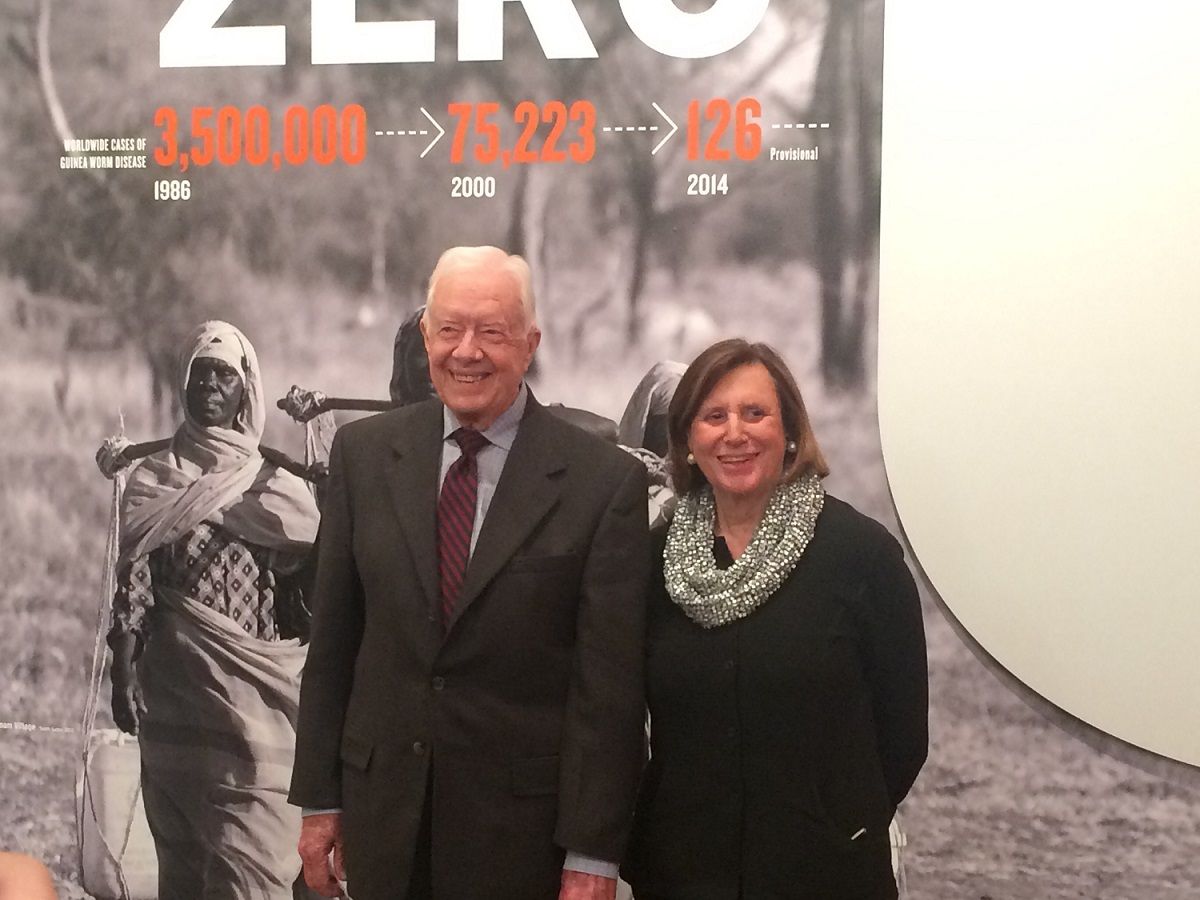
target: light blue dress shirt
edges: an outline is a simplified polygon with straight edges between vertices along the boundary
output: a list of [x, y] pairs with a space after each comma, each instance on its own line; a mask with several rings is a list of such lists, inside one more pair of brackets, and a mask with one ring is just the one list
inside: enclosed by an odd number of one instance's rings
[[[523, 383], [513, 403], [481, 434], [490, 442], [477, 451], [476, 458], [478, 480], [475, 515], [469, 551], [473, 555], [482, 526], [525, 411], [528, 398], [528, 388]], [[462, 426], [457, 417], [448, 407], [444, 407], [443, 443], [439, 479], [439, 494], [450, 466], [462, 456], [461, 448], [451, 435]]]

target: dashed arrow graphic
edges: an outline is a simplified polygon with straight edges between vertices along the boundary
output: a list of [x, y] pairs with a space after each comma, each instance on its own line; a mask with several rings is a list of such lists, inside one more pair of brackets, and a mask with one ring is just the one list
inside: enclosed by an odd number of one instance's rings
[[652, 155], [656, 155], [668, 142], [678, 130], [678, 126], [676, 124], [657, 102], [652, 102], [654, 110], [667, 122], [671, 129], [658, 143], [652, 150]]
[[437, 134], [424, 149], [420, 155], [420, 158], [424, 158], [429, 152], [440, 140], [445, 135], [445, 130], [430, 114], [423, 106], [419, 110], [437, 130]]

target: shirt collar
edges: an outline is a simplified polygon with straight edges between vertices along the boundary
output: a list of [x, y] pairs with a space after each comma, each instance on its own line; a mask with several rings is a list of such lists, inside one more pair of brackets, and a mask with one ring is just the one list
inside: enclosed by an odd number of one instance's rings
[[[511, 405], [497, 417], [490, 427], [480, 433], [492, 444], [498, 446], [506, 451], [510, 451], [526, 408], [529, 392], [524, 380], [516, 397]], [[447, 440], [461, 425], [456, 415], [444, 405], [444, 416], [443, 439]]]

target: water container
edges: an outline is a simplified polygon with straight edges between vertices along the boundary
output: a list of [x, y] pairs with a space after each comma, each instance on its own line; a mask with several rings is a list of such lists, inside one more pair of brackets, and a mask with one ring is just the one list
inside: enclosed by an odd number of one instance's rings
[[907, 900], [908, 896], [904, 856], [908, 841], [897, 814], [892, 820], [889, 827], [892, 869], [897, 882], [899, 900]]
[[154, 844], [146, 819], [140, 785], [140, 753], [137, 740], [113, 729], [95, 731], [90, 737], [77, 802], [82, 883], [85, 890], [99, 900], [155, 900], [157, 893], [158, 867]]

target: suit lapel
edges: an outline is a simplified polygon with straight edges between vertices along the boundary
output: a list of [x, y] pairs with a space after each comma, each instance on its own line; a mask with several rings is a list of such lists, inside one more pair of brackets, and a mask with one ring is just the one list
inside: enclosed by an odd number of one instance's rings
[[395, 511], [405, 538], [410, 547], [420, 583], [433, 610], [440, 607], [440, 591], [437, 570], [436, 529], [436, 501], [442, 449], [443, 415], [441, 403], [430, 401], [396, 429], [391, 441], [396, 457], [388, 461], [386, 476]]
[[567, 465], [549, 439], [546, 427], [550, 414], [531, 397], [502, 473], [465, 575], [465, 580], [450, 623], [450, 628], [514, 554], [532, 531], [557, 503], [562, 483], [561, 476]]

